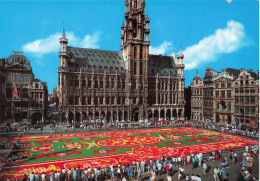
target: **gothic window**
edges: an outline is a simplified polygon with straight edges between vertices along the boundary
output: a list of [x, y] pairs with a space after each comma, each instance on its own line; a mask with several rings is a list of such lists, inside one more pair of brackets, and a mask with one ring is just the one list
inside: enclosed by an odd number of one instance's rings
[[83, 78], [82, 82], [82, 86], [85, 87], [86, 86], [86, 82]]
[[121, 87], [121, 82], [119, 78], [117, 82], [118, 89], [122, 88]]
[[7, 75], [7, 83], [12, 83], [12, 75]]
[[134, 8], [137, 8], [137, 1], [134, 1]]
[[13, 92], [11, 88], [7, 88], [6, 91], [6, 98], [12, 98], [12, 92]]
[[114, 86], [114, 78], [112, 78], [111, 81], [111, 87], [113, 90]]
[[133, 104], [136, 104], [136, 98], [134, 96], [133, 100]]
[[28, 82], [28, 75], [24, 75], [23, 78], [23, 82], [26, 83]]
[[250, 109], [250, 113], [253, 114], [255, 114], [255, 107], [251, 107]]
[[79, 85], [79, 80], [77, 78], [75, 81], [75, 86], [78, 87]]
[[134, 30], [133, 31], [133, 38], [136, 38], [137, 36], [137, 24], [136, 20], [134, 20], [133, 25]]
[[122, 104], [121, 103], [121, 99], [122, 98], [118, 97], [117, 102], [118, 105]]
[[133, 89], [136, 89], [136, 82], [134, 80], [133, 84], [132, 88], [133, 86]]
[[145, 58], [143, 56], [143, 47], [141, 45], [140, 50], [140, 59], [141, 59]]
[[69, 83], [70, 86], [73, 86], [73, 80], [70, 80]]
[[97, 97], [94, 97], [94, 105], [98, 105], [98, 101]]
[[106, 105], [109, 105], [109, 97], [106, 97]]
[[110, 86], [108, 79], [106, 82], [106, 87], [109, 88]]
[[228, 82], [227, 85], [228, 88], [232, 87], [231, 86], [231, 82]]
[[86, 105], [86, 98], [84, 97], [82, 97], [82, 105]]
[[227, 108], [230, 112], [231, 110], [231, 102], [228, 102], [227, 104]]
[[134, 59], [137, 59], [137, 46], [134, 46]]
[[219, 91], [216, 91], [216, 98], [220, 97], [219, 96]]
[[143, 64], [140, 60], [140, 75], [143, 75]]
[[221, 91], [221, 98], [225, 98], [225, 91]]
[[28, 90], [29, 89], [25, 88], [23, 90], [23, 98], [28, 98]]
[[227, 91], [227, 98], [231, 98], [231, 91]]
[[93, 87], [98, 88], [98, 82], [99, 81], [95, 80], [95, 86]]
[[103, 88], [103, 81], [101, 79], [100, 84], [100, 88]]
[[135, 63], [134, 61], [134, 75], [136, 75], [137, 71], [136, 72], [137, 65], [136, 61]]
[[15, 82], [20, 82], [20, 75], [15, 75]]
[[69, 105], [73, 105], [73, 97], [70, 97], [69, 100]]
[[126, 81], [122, 80], [122, 89], [125, 89], [125, 82]]
[[88, 105], [91, 105], [91, 97], [88, 97]]
[[88, 87], [91, 88], [91, 80], [88, 80]]
[[103, 105], [103, 97], [100, 97], [99, 101], [100, 105]]
[[164, 104], [164, 94], [162, 94], [162, 98], [161, 103]]
[[79, 97], [77, 95], [75, 98], [75, 105], [79, 105]]
[[250, 102], [251, 104], [255, 104], [255, 97], [253, 96], [250, 97]]
[[235, 96], [235, 103], [239, 103], [239, 97], [237, 96]]
[[113, 96], [111, 99], [111, 104], [114, 105], [115, 103], [115, 98]]

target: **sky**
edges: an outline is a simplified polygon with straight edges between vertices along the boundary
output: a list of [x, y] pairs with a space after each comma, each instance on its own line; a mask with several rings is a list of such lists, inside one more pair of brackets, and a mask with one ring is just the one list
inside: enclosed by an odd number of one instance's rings
[[[259, 2], [256, 0], [146, 0], [145, 14], [149, 14], [150, 20], [150, 39], [151, 43], [150, 50], [150, 54], [161, 54], [169, 56], [174, 52], [178, 52], [181, 47], [184, 56], [185, 70], [185, 87], [190, 86], [192, 80], [198, 71], [200, 77], [204, 76], [206, 67], [212, 67], [216, 72], [228, 67], [237, 69], [244, 68], [248, 70], [252, 68], [257, 73], [259, 69]], [[47, 82], [50, 94], [58, 81], [58, 74], [59, 58], [58, 53], [60, 49], [59, 39], [64, 27], [69, 42], [68, 45], [72, 46], [116, 51], [120, 51], [121, 39], [121, 26], [124, 19], [124, 0], [65, 0], [61, 1], [55, 0], [47, 0], [43, 1], [39, 0], [0, 0], [0, 58], [6, 58], [12, 54], [12, 51], [23, 51], [25, 56], [30, 60], [34, 75], [43, 81]]]

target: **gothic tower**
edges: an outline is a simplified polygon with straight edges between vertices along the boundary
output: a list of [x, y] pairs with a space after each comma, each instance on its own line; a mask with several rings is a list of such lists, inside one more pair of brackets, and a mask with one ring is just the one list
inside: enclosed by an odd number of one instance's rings
[[121, 37], [122, 43], [121, 48], [125, 65], [127, 70], [127, 94], [128, 92], [127, 98], [131, 113], [132, 119], [136, 119], [138, 117], [139, 120], [143, 120], [146, 119], [147, 114], [146, 110], [148, 94], [148, 70], [149, 48], [150, 43], [149, 38], [149, 32], [150, 34], [149, 24], [150, 20], [148, 16], [145, 18], [145, 0], [125, 0], [125, 20], [122, 25], [122, 33]]
[[63, 29], [62, 37], [60, 38], [61, 50], [59, 53], [60, 61], [60, 67], [58, 73], [59, 73], [58, 84], [58, 93], [62, 95], [59, 100], [59, 104], [62, 105], [66, 102], [66, 98], [65, 95], [67, 94], [62, 94], [62, 91], [66, 90], [63, 88], [66, 87], [66, 83], [65, 85], [66, 80], [66, 76], [64, 76], [65, 74], [62, 70], [61, 72], [62, 68], [64, 70], [67, 68], [68, 64], [68, 53], [67, 49], [68, 39], [66, 39], [65, 30]]

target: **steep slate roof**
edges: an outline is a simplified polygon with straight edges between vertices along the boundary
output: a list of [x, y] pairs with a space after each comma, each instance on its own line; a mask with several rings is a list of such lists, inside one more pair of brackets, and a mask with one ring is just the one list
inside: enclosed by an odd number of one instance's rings
[[126, 70], [122, 54], [121, 52], [113, 51], [100, 50], [83, 48], [71, 47], [68, 46], [68, 53], [70, 57], [69, 67], [70, 66], [84, 68], [90, 69], [109, 70], [115, 70], [124, 71]]
[[176, 74], [176, 66], [173, 57], [169, 56], [155, 55], [149, 55], [149, 76], [153, 76], [157, 74], [165, 74], [163, 75], [170, 74]]
[[[236, 79], [238, 77], [240, 73], [240, 69], [226, 68], [228, 69], [224, 69], [231, 75], [232, 74]], [[251, 71], [252, 72], [248, 71], [248, 74], [249, 72], [251, 76], [256, 80], [260, 79], [259, 78], [258, 76], [255, 72]]]
[[229, 74], [234, 76], [234, 78], [237, 78], [240, 73], [240, 70], [239, 69], [227, 68], [225, 69]]
[[17, 52], [13, 51], [12, 55], [9, 56], [6, 60], [6, 65], [9, 66], [13, 66], [17, 65], [28, 68], [31, 68], [30, 63], [30, 62], [23, 54], [23, 52]]
[[[85, 68], [89, 69], [89, 70], [93, 69], [102, 70], [113, 70], [126, 71], [126, 69], [123, 58], [122, 53], [122, 52], [102, 50], [92, 49], [73, 47], [68, 46], [68, 54], [70, 58], [69, 65], [70, 67]], [[149, 76], [153, 76], [157, 74], [157, 73], [162, 74], [176, 74], [176, 65], [175, 65], [173, 57], [168, 56], [156, 55], [149, 55]]]

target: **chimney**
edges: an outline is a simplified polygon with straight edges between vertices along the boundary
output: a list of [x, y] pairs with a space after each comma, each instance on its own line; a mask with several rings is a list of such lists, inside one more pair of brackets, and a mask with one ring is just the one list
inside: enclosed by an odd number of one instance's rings
[[240, 74], [243, 70], [243, 68], [240, 68]]
[[252, 71], [253, 73], [253, 69], [249, 69], [250, 74]]

